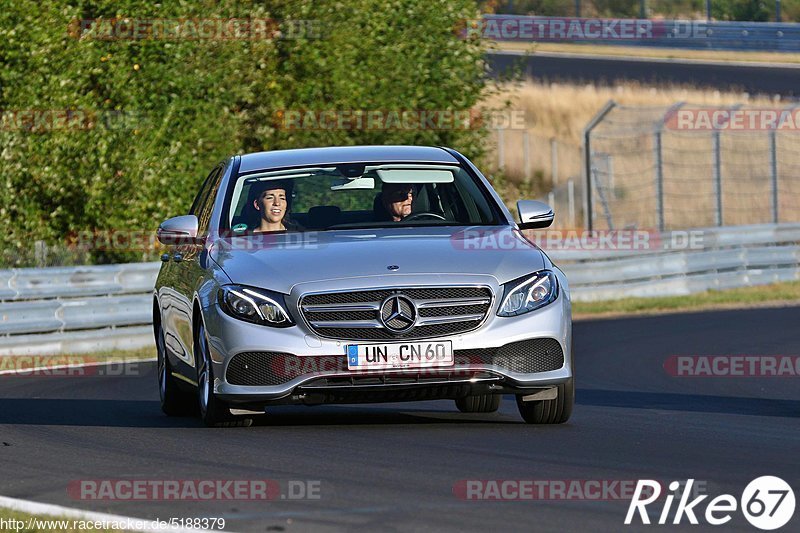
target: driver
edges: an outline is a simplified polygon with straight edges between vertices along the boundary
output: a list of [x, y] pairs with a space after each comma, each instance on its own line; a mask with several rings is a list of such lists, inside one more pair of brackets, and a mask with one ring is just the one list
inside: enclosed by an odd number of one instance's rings
[[392, 221], [398, 222], [409, 216], [412, 211], [412, 204], [414, 197], [414, 190], [412, 184], [394, 183], [387, 183], [383, 182], [381, 194], [383, 208], [390, 217]]

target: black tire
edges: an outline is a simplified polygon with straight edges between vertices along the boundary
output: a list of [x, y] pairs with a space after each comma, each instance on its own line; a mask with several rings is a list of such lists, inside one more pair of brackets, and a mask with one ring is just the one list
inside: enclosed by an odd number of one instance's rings
[[496, 412], [499, 408], [502, 397], [500, 394], [482, 394], [468, 396], [456, 399], [455, 402], [457, 407], [461, 412], [468, 413], [487, 413]]
[[215, 396], [213, 388], [214, 375], [209, 353], [208, 342], [202, 320], [196, 329], [195, 346], [195, 354], [198, 389], [198, 400], [200, 416], [205, 425], [209, 427], [232, 427], [236, 426], [247, 427], [252, 424], [252, 419], [244, 417], [237, 417], [231, 414], [228, 404]]
[[180, 389], [176, 379], [172, 374], [172, 369], [167, 354], [164, 333], [160, 320], [158, 319], [155, 332], [157, 353], [157, 367], [161, 409], [167, 416], [185, 416], [193, 413], [194, 403], [192, 395]]
[[557, 390], [558, 397], [553, 400], [546, 400], [523, 402], [521, 398], [525, 395], [517, 395], [517, 404], [521, 415], [525, 421], [530, 424], [560, 424], [565, 422], [570, 418], [574, 403], [575, 398], [574, 383], [574, 379], [570, 379], [568, 382], [558, 385]]

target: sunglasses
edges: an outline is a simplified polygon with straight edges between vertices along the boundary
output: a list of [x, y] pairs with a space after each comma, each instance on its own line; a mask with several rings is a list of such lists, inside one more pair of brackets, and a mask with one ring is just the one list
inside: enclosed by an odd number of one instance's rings
[[397, 201], [404, 200], [410, 196], [414, 197], [414, 192], [412, 188], [405, 190], [397, 190], [389, 193], [387, 196], [390, 200]]

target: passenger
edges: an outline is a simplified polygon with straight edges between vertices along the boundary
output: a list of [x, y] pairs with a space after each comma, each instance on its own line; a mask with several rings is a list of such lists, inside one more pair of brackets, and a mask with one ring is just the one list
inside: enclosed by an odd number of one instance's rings
[[283, 180], [281, 181], [272, 181], [258, 182], [252, 185], [251, 194], [252, 204], [257, 213], [259, 218], [253, 231], [254, 233], [283, 231], [300, 229], [298, 225], [290, 219], [291, 199], [293, 185], [291, 181]]

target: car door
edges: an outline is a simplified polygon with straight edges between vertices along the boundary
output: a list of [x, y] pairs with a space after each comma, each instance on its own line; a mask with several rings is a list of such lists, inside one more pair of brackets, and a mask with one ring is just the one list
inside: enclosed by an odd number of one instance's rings
[[[200, 258], [204, 248], [203, 243], [198, 244], [185, 242], [173, 246], [170, 267], [174, 273], [172, 277], [174, 290], [172, 294], [172, 313], [171, 322], [176, 339], [180, 346], [179, 356], [189, 367], [194, 367], [192, 317], [194, 290], [203, 274], [204, 269], [200, 262]], [[223, 172], [223, 166], [220, 165], [213, 170], [206, 179], [191, 208], [189, 214], [195, 215], [198, 219], [198, 236], [207, 236], [214, 203]]]

